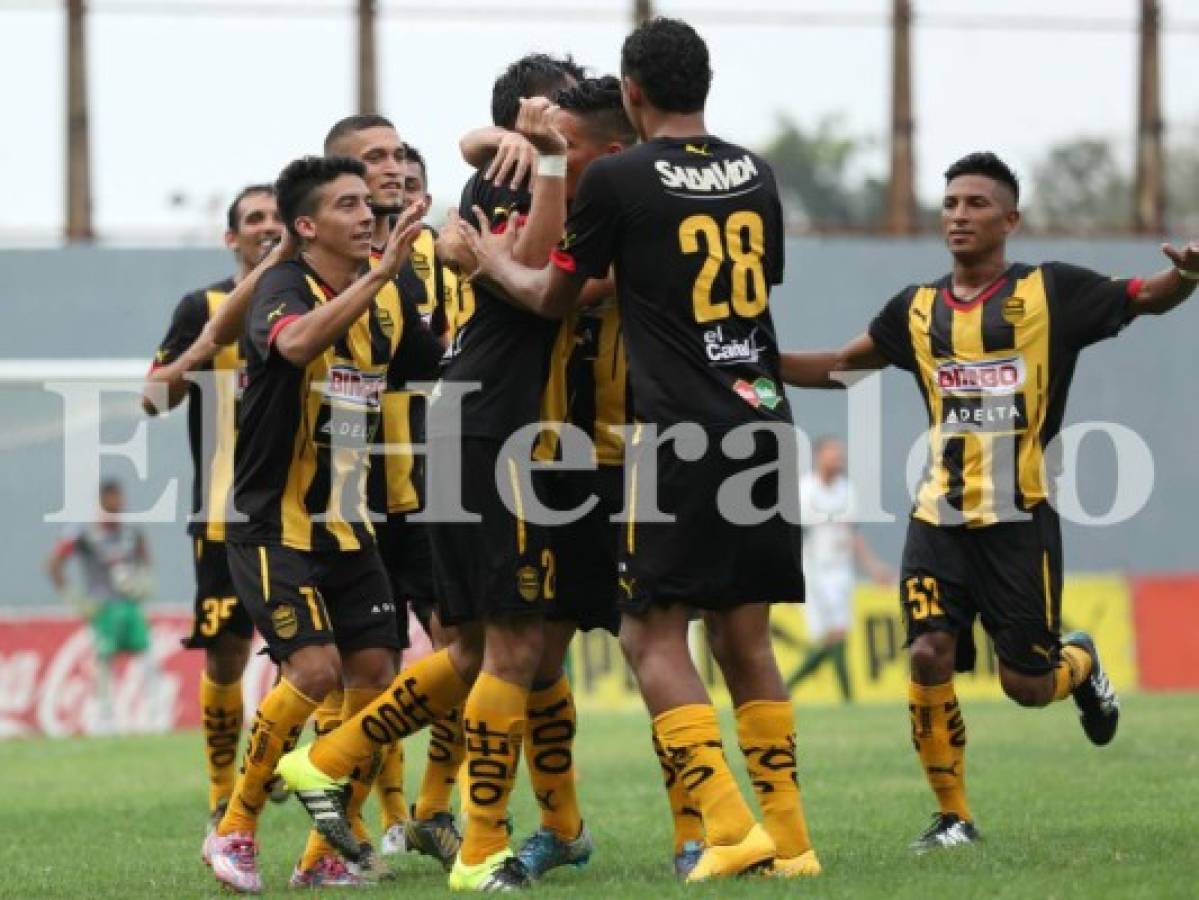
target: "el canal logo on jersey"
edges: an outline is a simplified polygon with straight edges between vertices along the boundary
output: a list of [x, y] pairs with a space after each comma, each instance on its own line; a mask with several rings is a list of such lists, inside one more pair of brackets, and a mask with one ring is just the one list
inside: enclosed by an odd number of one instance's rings
[[973, 362], [946, 361], [940, 364], [936, 371], [937, 385], [943, 395], [973, 396], [984, 395], [1004, 395], [1016, 393], [1024, 386], [1026, 375], [1025, 363], [1021, 356]]
[[766, 348], [757, 344], [758, 327], [753, 327], [746, 337], [739, 337], [726, 331], [725, 326], [717, 326], [704, 332], [703, 337], [705, 353], [710, 364], [716, 366], [724, 366], [758, 362], [761, 352]]
[[670, 190], [683, 190], [696, 193], [726, 192], [743, 186], [758, 177], [758, 170], [751, 156], [747, 153], [740, 159], [717, 160], [702, 166], [689, 166], [677, 165], [667, 160], [658, 160], [654, 165], [663, 186]]

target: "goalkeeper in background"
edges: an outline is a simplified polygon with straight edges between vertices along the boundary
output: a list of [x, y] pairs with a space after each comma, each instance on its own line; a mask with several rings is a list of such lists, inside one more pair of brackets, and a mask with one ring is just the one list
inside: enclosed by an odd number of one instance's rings
[[[111, 683], [115, 659], [121, 652], [140, 656], [145, 690], [151, 695], [157, 690], [158, 670], [152, 655], [149, 628], [140, 604], [152, 591], [147, 543], [142, 529], [125, 525], [120, 519], [124, 506], [123, 489], [118, 481], [108, 480], [101, 483], [99, 512], [94, 522], [72, 527], [55, 546], [47, 562], [48, 575], [61, 599], [91, 623], [97, 667], [96, 700], [98, 707], [95, 729], [105, 733], [113, 732], [116, 725], [112, 699]], [[78, 560], [83, 585], [82, 589], [68, 582], [65, 572], [66, 562], [73, 557]]]

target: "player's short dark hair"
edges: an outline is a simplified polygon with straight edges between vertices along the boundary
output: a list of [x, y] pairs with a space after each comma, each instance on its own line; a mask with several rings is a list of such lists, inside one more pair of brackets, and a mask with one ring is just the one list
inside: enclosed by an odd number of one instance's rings
[[416, 148], [410, 145], [406, 145], [405, 161], [415, 162], [420, 168], [422, 174], [422, 178], [427, 188], [428, 184], [428, 172], [426, 160], [421, 152]]
[[981, 151], [971, 153], [954, 162], [944, 173], [947, 184], [955, 178], [965, 175], [980, 175], [991, 179], [1007, 187], [1012, 193], [1018, 205], [1020, 194], [1019, 182], [1013, 170], [993, 152]]
[[620, 80], [614, 76], [608, 76], [582, 79], [572, 86], [560, 90], [553, 100], [562, 109], [576, 114], [584, 119], [593, 135], [603, 140], [612, 140], [627, 144], [636, 143], [636, 133], [626, 114], [622, 101]]
[[584, 70], [569, 56], [558, 58], [542, 53], [531, 53], [512, 63], [494, 82], [492, 94], [491, 109], [493, 123], [500, 127], [510, 129], [514, 127], [518, 116], [520, 99], [541, 96], [551, 97], [572, 80], [577, 81], [584, 77]]
[[658, 17], [645, 22], [628, 35], [622, 47], [621, 73], [635, 80], [653, 106], [665, 112], [691, 113], [703, 109], [711, 85], [712, 75], [707, 47], [702, 37], [687, 23], [674, 19]]
[[333, 155], [333, 151], [337, 144], [346, 136], [371, 128], [384, 127], [395, 129], [394, 124], [384, 116], [376, 114], [356, 114], [341, 119], [331, 127], [324, 140], [323, 150], [326, 155]]
[[250, 196], [260, 194], [275, 195], [275, 189], [272, 184], [253, 184], [242, 188], [234, 198], [227, 210], [227, 227], [229, 231], [235, 232], [239, 231], [241, 212], [239, 208], [243, 200]]
[[364, 164], [356, 159], [334, 156], [306, 156], [290, 162], [278, 177], [275, 187], [280, 213], [289, 232], [298, 237], [294, 224], [297, 217], [310, 215], [315, 211], [318, 189], [342, 175], [350, 174], [365, 178], [366, 172]]

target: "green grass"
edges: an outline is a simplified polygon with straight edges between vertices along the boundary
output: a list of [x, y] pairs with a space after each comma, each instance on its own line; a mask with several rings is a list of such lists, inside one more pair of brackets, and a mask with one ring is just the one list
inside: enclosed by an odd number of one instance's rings
[[[914, 898], [1194, 897], [1199, 851], [1199, 707], [1194, 697], [1134, 696], [1125, 699], [1121, 733], [1113, 745], [1098, 751], [1085, 742], [1069, 703], [1044, 711], [1025, 711], [1005, 703], [968, 704], [970, 798], [986, 841], [978, 846], [915, 859], [905, 848], [934, 808], [909, 744], [906, 708], [882, 706], [799, 710], [800, 771], [810, 823], [827, 874], [803, 884], [758, 880], [684, 889], [670, 877], [668, 816], [643, 714], [584, 714], [577, 743], [584, 811], [599, 847], [590, 867], [552, 873], [536, 892], [613, 899], [630, 896]], [[82, 740], [37, 740], [0, 744], [1, 897], [199, 897], [219, 893], [198, 855], [205, 820], [202, 764], [197, 734]], [[261, 829], [264, 876], [273, 896], [281, 896], [305, 830], [305, 816], [295, 803], [269, 809]], [[410, 855], [399, 862], [400, 880], [368, 893], [421, 897], [444, 894], [444, 875], [426, 859]], [[514, 801], [518, 837], [534, 826], [537, 814], [523, 782]], [[415, 742], [409, 748], [409, 786], [415, 783], [422, 744]]]

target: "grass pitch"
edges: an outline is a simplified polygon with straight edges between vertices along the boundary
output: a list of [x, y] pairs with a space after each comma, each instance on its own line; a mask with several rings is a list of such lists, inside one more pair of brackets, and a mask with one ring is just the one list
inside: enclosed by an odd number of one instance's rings
[[[1194, 898], [1199, 860], [1199, 704], [1194, 696], [1126, 696], [1120, 733], [1112, 746], [1099, 750], [1086, 743], [1069, 702], [1036, 712], [988, 701], [964, 705], [970, 740], [967, 775], [972, 802], [985, 843], [915, 859], [906, 849], [934, 807], [909, 742], [906, 710], [902, 705], [799, 709], [800, 772], [810, 825], [827, 873], [815, 882], [771, 882], [756, 880], [685, 889], [670, 876], [668, 817], [644, 714], [583, 714], [577, 746], [582, 803], [598, 847], [589, 867], [551, 872], [535, 892], [610, 899], [631, 896], [917, 898]], [[205, 821], [202, 761], [198, 736], [194, 734], [81, 740], [35, 740], [0, 744], [1, 897], [215, 897], [219, 890], [198, 857]], [[307, 827], [304, 813], [295, 803], [268, 809], [260, 833], [268, 895], [281, 897]], [[398, 861], [399, 881], [369, 890], [373, 895], [426, 897], [447, 894], [442, 871], [425, 858], [409, 855]], [[535, 807], [523, 777], [514, 804], [518, 839], [536, 826]], [[414, 739], [408, 747], [408, 783], [415, 790], [424, 744]], [[726, 746], [731, 746], [731, 722], [725, 718]], [[368, 821], [378, 824], [372, 799]]]

